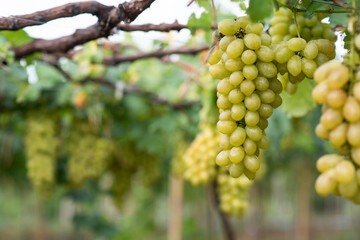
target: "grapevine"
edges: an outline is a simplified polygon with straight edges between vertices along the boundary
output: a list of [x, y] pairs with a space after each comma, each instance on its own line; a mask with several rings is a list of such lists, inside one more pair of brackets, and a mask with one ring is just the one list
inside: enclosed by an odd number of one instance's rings
[[43, 196], [48, 196], [55, 182], [56, 178], [55, 174], [58, 143], [57, 133], [56, 130], [57, 124], [55, 116], [50, 114], [47, 112], [35, 112], [28, 114], [26, 121], [25, 148], [27, 159], [27, 165], [28, 175], [35, 189]]
[[68, 147], [69, 157], [67, 168], [70, 182], [75, 185], [81, 185], [86, 179], [99, 177], [106, 169], [109, 163], [111, 158], [111, 154], [113, 150], [113, 145], [111, 141], [104, 138], [100, 138], [94, 134], [89, 123], [85, 121], [80, 121], [74, 123], [72, 130], [69, 135]]

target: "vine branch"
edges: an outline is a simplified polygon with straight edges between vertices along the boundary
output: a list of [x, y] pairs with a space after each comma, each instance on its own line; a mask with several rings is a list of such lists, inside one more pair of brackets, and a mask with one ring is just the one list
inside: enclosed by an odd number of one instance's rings
[[219, 207], [219, 201], [218, 196], [216, 191], [217, 189], [217, 185], [216, 181], [213, 181], [210, 186], [210, 193], [212, 197], [212, 200], [211, 198], [214, 207], [218, 213], [222, 224], [225, 237], [224, 239], [229, 240], [235, 240], [235, 238], [233, 230], [229, 221], [225, 213], [222, 212]]
[[36, 12], [31, 14], [19, 15], [12, 16], [0, 18], [0, 30], [11, 30], [13, 31], [21, 29], [25, 27], [37, 25], [41, 25], [55, 19], [63, 18], [68, 17], [72, 17], [81, 14], [88, 13], [96, 16], [101, 19], [105, 14], [109, 11], [114, 7], [106, 6], [94, 1], [87, 1], [85, 2], [78, 2], [66, 4], [58, 7], [52, 8], [45, 10]]
[[[106, 11], [102, 11], [98, 16], [99, 19], [97, 23], [84, 29], [77, 29], [74, 34], [51, 40], [36, 39], [31, 42], [18, 47], [12, 48], [15, 54], [16, 59], [19, 59], [28, 55], [38, 52], [52, 53], [59, 52], [65, 52], [78, 45], [103, 37], [107, 37], [112, 34], [112, 29], [122, 21], [129, 23], [135, 19], [140, 14], [152, 4], [156, 0], [132, 0], [132, 1], [121, 4], [117, 7], [106, 7]], [[72, 8], [68, 6], [68, 8]]]
[[[146, 32], [153, 31], [168, 32], [173, 30], [178, 31], [182, 30], [183, 29], [188, 29], [188, 25], [179, 24], [176, 20], [175, 22], [170, 24], [165, 23], [157, 24], [159, 25], [151, 24], [133, 25], [129, 24], [125, 24], [121, 23], [117, 25], [117, 29], [119, 30], [126, 31], [139, 31]], [[218, 25], [215, 24], [211, 25], [212, 30], [213, 29], [217, 29], [217, 26]]]
[[196, 54], [202, 51], [210, 49], [209, 48], [209, 46], [205, 45], [199, 45], [201, 46], [193, 47], [181, 48], [169, 50], [158, 50], [153, 52], [145, 53], [141, 53], [134, 55], [115, 55], [111, 57], [105, 58], [103, 61], [104, 64], [109, 66], [118, 64], [124, 62], [132, 62], [141, 59], [154, 57], [157, 58], [161, 58], [168, 55], [177, 54]]

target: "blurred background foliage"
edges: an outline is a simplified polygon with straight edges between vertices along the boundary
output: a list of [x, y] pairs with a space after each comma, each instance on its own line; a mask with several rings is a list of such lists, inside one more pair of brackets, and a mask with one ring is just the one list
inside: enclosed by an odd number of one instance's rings
[[[169, 199], [171, 171], [171, 161], [182, 137], [189, 144], [199, 131], [201, 106], [213, 105], [215, 80], [209, 77], [204, 60], [206, 53], [195, 55], [178, 55], [157, 59], [153, 58], [123, 63], [116, 66], [106, 66], [102, 64], [104, 58], [117, 52], [123, 54], [136, 54], [140, 52], [129, 33], [125, 42], [113, 45], [107, 41], [89, 42], [76, 52], [72, 60], [60, 57], [58, 66], [44, 55], [34, 54], [21, 61], [15, 61], [9, 47], [21, 45], [32, 40], [24, 30], [0, 33], [0, 86], [0, 239], [112, 239], [116, 240], [139, 239], [167, 239], [168, 223], [171, 216]], [[317, 138], [313, 132], [322, 111], [311, 101], [311, 90], [314, 84], [307, 80], [302, 83], [294, 97], [283, 93], [284, 105], [276, 110], [270, 120], [267, 132], [271, 142], [269, 150], [265, 150], [266, 172], [261, 181], [256, 182], [250, 193], [250, 207], [243, 218], [230, 218], [238, 239], [305, 239], [309, 236], [315, 240], [359, 239], [360, 210], [352, 204], [331, 196], [324, 198], [318, 197], [313, 188], [316, 173], [315, 160], [324, 153], [333, 151], [330, 146]], [[195, 187], [185, 182], [182, 213], [183, 239], [222, 239], [221, 223], [210, 199], [211, 190], [204, 186]], [[43, 135], [35, 136], [28, 133], [36, 128], [45, 128], [41, 115], [53, 118], [53, 135], [56, 142], [54, 179], [49, 180], [47, 188], [37, 187], [35, 192], [27, 170], [26, 135], [29, 143], [42, 149], [48, 143], [41, 141]], [[211, 6], [209, 1], [196, 1], [204, 10], [200, 16], [190, 15], [188, 26], [194, 35], [185, 46], [194, 46], [211, 43]], [[87, 151], [90, 156], [83, 160], [83, 170], [71, 175], [68, 168], [74, 151], [85, 157]], [[172, 37], [168, 42], [154, 41], [153, 50], [167, 48]], [[252, 16], [255, 12], [263, 17], [270, 17], [267, 12], [259, 13], [251, 4], [247, 12]], [[44, 173], [52, 170], [42, 164], [36, 171]], [[258, 10], [273, 9], [271, 0]], [[218, 10], [218, 19], [233, 17]], [[105, 163], [100, 162], [104, 153], [109, 154]], [[30, 118], [36, 126], [29, 129]], [[340, 20], [333, 16], [333, 23]], [[243, 8], [243, 1], [238, 1]]]

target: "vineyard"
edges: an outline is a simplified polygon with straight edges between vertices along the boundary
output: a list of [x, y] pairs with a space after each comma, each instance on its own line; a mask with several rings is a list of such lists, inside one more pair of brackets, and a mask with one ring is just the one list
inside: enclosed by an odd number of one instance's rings
[[[37, 0], [32, 4], [36, 11], [27, 12], [25, 1], [15, 0], [20, 7], [15, 15], [10, 8], [0, 9], [0, 185], [0, 239], [55, 240], [65, 239], [126, 240], [142, 239], [273, 240], [356, 240], [360, 238], [360, 39], [360, 0], [157, 0], [97, 1], [57, 1], [55, 5]], [[61, 27], [73, 29], [71, 33], [62, 34]], [[72, 23], [66, 27], [61, 25], [65, 19]]]

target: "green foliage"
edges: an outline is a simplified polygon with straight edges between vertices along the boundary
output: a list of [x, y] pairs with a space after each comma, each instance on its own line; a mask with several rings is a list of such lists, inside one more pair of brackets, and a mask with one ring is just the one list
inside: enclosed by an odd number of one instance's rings
[[247, 10], [247, 13], [252, 21], [255, 22], [261, 21], [272, 16], [273, 14], [274, 7], [273, 2], [272, 0], [250, 0], [249, 2], [249, 6]]
[[283, 111], [287, 113], [288, 117], [301, 117], [307, 114], [316, 105], [312, 98], [312, 90], [314, 86], [314, 84], [311, 80], [307, 79], [305, 79], [298, 85], [298, 89], [296, 93], [294, 95], [290, 95], [285, 92], [284, 91], [281, 95], [283, 99], [283, 103], [282, 107]]
[[0, 31], [0, 36], [4, 37], [9, 44], [13, 46], [19, 46], [27, 43], [33, 40], [24, 30], [20, 30], [16, 31]]

